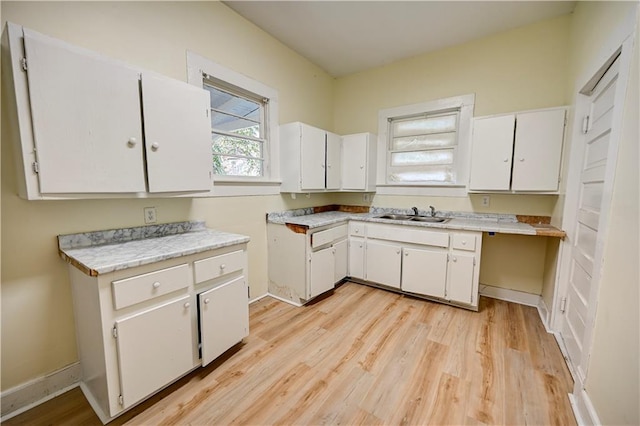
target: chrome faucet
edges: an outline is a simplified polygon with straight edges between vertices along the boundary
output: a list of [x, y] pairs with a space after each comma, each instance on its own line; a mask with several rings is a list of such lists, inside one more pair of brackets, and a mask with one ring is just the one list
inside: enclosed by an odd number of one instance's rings
[[416, 207], [412, 207], [412, 209], [414, 213], [415, 216], [418, 216], [419, 215], [418, 210], [418, 208]]
[[435, 217], [436, 215], [435, 207], [433, 206], [429, 206], [430, 212], [431, 217]]

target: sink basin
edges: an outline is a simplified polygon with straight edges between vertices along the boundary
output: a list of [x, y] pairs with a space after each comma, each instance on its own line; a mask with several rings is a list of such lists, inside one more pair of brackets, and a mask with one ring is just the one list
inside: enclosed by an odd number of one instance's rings
[[406, 220], [422, 222], [433, 223], [443, 223], [449, 220], [449, 218], [441, 218], [429, 216], [421, 216], [398, 214], [386, 214], [377, 217], [381, 219], [398, 220]]
[[426, 216], [414, 216], [410, 218], [410, 220], [415, 221], [421, 222], [436, 223], [443, 223], [449, 220], [449, 218], [442, 218]]
[[377, 217], [381, 219], [400, 220], [409, 220], [414, 216], [409, 215], [397, 214], [384, 214], [386, 215], [379, 216]]

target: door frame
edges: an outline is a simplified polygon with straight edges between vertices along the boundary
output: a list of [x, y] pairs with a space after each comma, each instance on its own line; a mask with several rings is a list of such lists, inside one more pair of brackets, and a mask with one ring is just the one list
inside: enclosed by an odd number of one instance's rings
[[[568, 161], [568, 169], [565, 193], [565, 201], [562, 214], [562, 229], [566, 231], [567, 237], [561, 244], [557, 263], [558, 271], [550, 316], [551, 327], [564, 353], [575, 382], [573, 392], [570, 396], [576, 417], [586, 424], [600, 424], [598, 416], [584, 388], [588, 372], [597, 307], [598, 296], [606, 239], [610, 221], [610, 211], [624, 109], [630, 70], [633, 53], [637, 19], [636, 14], [630, 14], [624, 22], [616, 28], [600, 53], [585, 71], [575, 88], [574, 107], [571, 131], [571, 143]], [[595, 302], [590, 306], [586, 321], [582, 359], [576, 363], [568, 358], [560, 333], [565, 316], [561, 310], [562, 300], [567, 296], [572, 254], [573, 239], [575, 234], [581, 170], [585, 152], [585, 136], [582, 132], [582, 118], [590, 112], [590, 96], [599, 81], [618, 55], [620, 61], [618, 78], [614, 103], [617, 107], [613, 113], [601, 213], [594, 262], [593, 284], [591, 290], [590, 299]]]

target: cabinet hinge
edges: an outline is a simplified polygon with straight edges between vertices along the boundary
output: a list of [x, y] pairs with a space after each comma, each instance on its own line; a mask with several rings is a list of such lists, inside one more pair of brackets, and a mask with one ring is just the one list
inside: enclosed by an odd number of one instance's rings
[[473, 266], [476, 266], [476, 259], [474, 256], [473, 261]]
[[565, 313], [566, 309], [566, 297], [565, 297], [561, 299], [560, 306], [560, 311], [561, 313]]
[[588, 132], [590, 124], [590, 115], [589, 117], [588, 115], [583, 118], [582, 128], [582, 132], [585, 134]]
[[450, 260], [450, 256], [451, 255], [447, 254], [447, 262], [451, 261]]
[[22, 57], [20, 61], [23, 71], [27, 71], [28, 67], [27, 65], [27, 61], [26, 57]]
[[250, 299], [250, 289], [251, 288], [247, 287], [247, 291], [248, 299]]
[[124, 404], [124, 400], [122, 395], [119, 395], [118, 397], [118, 401], [119, 405], [123, 406]]
[[113, 337], [117, 339], [118, 338], [118, 334], [116, 326], [114, 326], [112, 330], [112, 333]]
[[39, 166], [38, 162], [33, 162], [32, 165], [32, 169], [34, 173], [39, 173]]

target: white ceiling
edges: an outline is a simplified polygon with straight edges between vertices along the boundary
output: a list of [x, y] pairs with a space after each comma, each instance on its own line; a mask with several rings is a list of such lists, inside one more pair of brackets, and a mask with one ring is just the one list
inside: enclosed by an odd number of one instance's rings
[[481, 37], [572, 12], [576, 1], [325, 1], [256, 1], [230, 0], [223, 3], [335, 77], [341, 76], [380, 66], [402, 59], [462, 43]]

